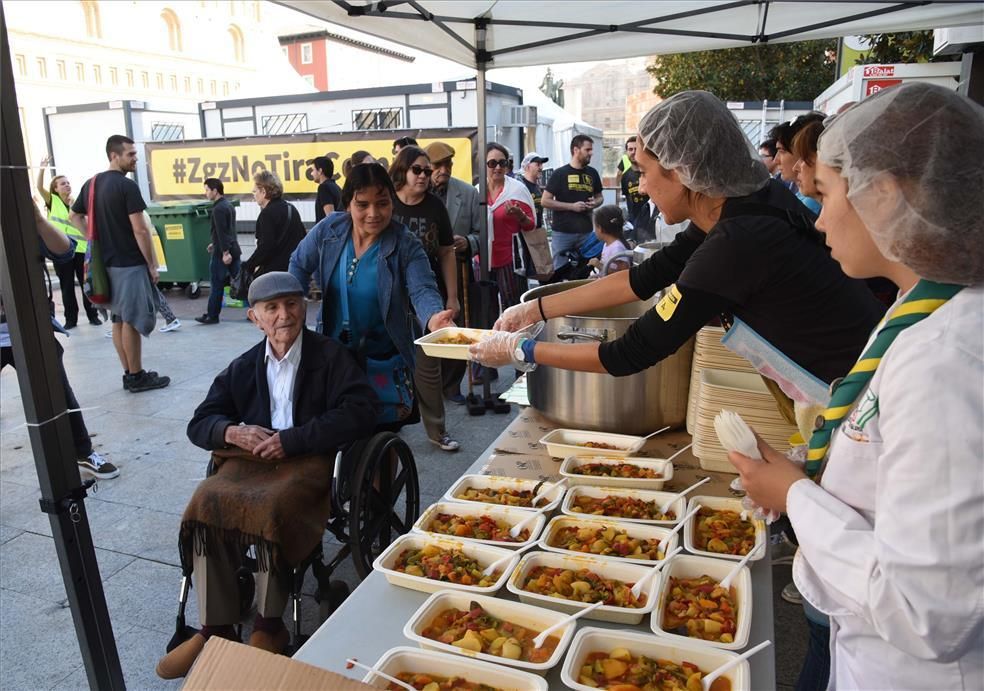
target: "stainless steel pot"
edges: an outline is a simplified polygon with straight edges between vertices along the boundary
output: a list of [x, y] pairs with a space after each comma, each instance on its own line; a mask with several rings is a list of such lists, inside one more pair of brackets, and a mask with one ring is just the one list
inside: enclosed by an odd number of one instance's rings
[[[677, 426], [685, 423], [694, 343], [692, 338], [674, 354], [645, 371], [625, 377], [571, 371], [541, 366], [528, 375], [528, 392], [531, 405], [564, 427], [630, 434], [647, 434], [667, 425]], [[613, 307], [579, 316], [570, 315], [550, 320], [537, 340], [545, 342], [576, 343], [611, 341], [624, 334], [634, 321], [655, 305], [658, 296], [652, 300]], [[523, 302], [577, 287], [591, 281], [572, 281], [533, 288], [522, 296]]]

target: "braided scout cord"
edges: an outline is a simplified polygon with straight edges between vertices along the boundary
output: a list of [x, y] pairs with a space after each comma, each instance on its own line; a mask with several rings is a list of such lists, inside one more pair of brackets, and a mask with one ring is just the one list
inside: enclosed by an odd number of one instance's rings
[[832, 435], [852, 409], [854, 403], [870, 382], [882, 358], [896, 338], [902, 331], [926, 318], [959, 292], [965, 286], [920, 280], [905, 299], [882, 323], [874, 340], [845, 378], [833, 384], [832, 398], [822, 416], [818, 417], [816, 428], [810, 439], [805, 471], [812, 478], [817, 479], [828, 451]]

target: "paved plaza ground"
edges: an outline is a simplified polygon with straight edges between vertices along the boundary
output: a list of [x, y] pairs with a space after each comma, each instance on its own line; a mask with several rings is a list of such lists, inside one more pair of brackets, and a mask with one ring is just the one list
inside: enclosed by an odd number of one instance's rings
[[[145, 366], [173, 378], [169, 388], [134, 395], [122, 389], [119, 363], [104, 328], [81, 323], [64, 343], [66, 368], [80, 402], [97, 450], [122, 469], [119, 479], [103, 481], [86, 502], [96, 553], [128, 689], [177, 689], [181, 682], [164, 682], [155, 676], [154, 667], [172, 633], [180, 576], [177, 541], [180, 516], [197, 483], [203, 478], [208, 453], [192, 445], [184, 434], [187, 421], [204, 396], [215, 375], [235, 356], [259, 341], [261, 334], [240, 309], [224, 309], [219, 326], [199, 326], [192, 319], [204, 311], [205, 299], [189, 300], [173, 290], [168, 297], [183, 326], [173, 333], [155, 333], [144, 345]], [[15, 371], [8, 367], [0, 376], [0, 690], [82, 689], [88, 686], [47, 518], [38, 508], [39, 488]], [[457, 454], [447, 454], [427, 441], [420, 424], [403, 432], [414, 452], [420, 473], [422, 508], [438, 499], [450, 485], [496, 437], [513, 415], [468, 417], [463, 407], [448, 405], [448, 429], [463, 445]], [[777, 675], [781, 689], [793, 684], [806, 639], [801, 610], [777, 600]], [[304, 604], [306, 634], [316, 629], [318, 610], [310, 574]], [[359, 582], [353, 568], [347, 563], [336, 573], [354, 588]], [[776, 589], [789, 580], [789, 568], [775, 568]], [[188, 607], [189, 624], [197, 625], [197, 612], [193, 594]], [[338, 545], [326, 545], [326, 552], [333, 554]]]

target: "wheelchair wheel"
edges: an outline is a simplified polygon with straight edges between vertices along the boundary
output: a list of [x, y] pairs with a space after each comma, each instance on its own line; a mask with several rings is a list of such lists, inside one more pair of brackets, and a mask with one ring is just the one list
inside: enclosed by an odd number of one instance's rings
[[419, 513], [419, 480], [412, 452], [406, 443], [394, 433], [384, 432], [373, 436], [366, 445], [353, 476], [350, 509], [349, 532], [351, 553], [357, 573], [364, 579], [372, 570], [372, 562], [391, 542], [393, 538], [409, 532]]

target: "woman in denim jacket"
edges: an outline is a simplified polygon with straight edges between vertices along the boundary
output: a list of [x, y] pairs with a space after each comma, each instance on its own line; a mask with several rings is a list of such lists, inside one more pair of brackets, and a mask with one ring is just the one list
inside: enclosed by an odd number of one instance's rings
[[341, 200], [345, 211], [331, 214], [316, 225], [295, 249], [288, 270], [306, 286], [315, 272], [319, 273], [323, 300], [317, 330], [340, 341], [354, 351], [365, 364], [370, 382], [380, 397], [384, 410], [377, 429], [395, 430], [420, 419], [413, 391], [414, 339], [420, 335], [422, 323], [430, 331], [453, 325], [451, 310], [446, 310], [425, 252], [419, 240], [405, 227], [392, 219], [394, 187], [384, 167], [376, 163], [355, 165], [346, 179]]

